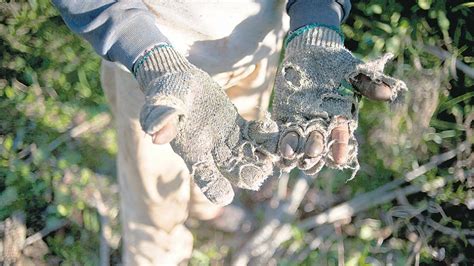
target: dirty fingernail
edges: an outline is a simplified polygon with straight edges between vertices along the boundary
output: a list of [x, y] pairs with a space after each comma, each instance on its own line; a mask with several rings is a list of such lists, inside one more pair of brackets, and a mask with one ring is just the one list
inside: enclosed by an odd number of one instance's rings
[[280, 146], [280, 152], [284, 158], [290, 159], [291, 158], [295, 155], [297, 148], [299, 139], [297, 134], [295, 132], [291, 132], [287, 134], [286, 134], [281, 141]]
[[305, 147], [305, 154], [309, 157], [316, 157], [322, 153], [323, 149], [323, 142], [324, 138], [323, 137], [319, 132], [315, 131], [313, 131], [309, 136], [306, 142]]

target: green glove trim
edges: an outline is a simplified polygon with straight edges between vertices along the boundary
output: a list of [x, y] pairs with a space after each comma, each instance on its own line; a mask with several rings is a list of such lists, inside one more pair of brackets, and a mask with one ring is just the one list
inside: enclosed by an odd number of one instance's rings
[[139, 59], [134, 65], [132, 70], [135, 77], [137, 77], [137, 72], [138, 70], [154, 52], [161, 48], [163, 48], [167, 47], [171, 48], [173, 47], [169, 44], [165, 43], [161, 43], [155, 46], [151, 49], [145, 52], [145, 54], [141, 57]]
[[318, 23], [313, 23], [302, 27], [292, 32], [290, 32], [285, 41], [285, 47], [287, 47], [290, 42], [295, 38], [300, 35], [309, 30], [320, 27], [321, 28], [326, 28], [335, 31], [340, 37], [342, 42], [344, 42], [344, 36], [342, 32], [339, 27], [337, 27], [330, 25]]

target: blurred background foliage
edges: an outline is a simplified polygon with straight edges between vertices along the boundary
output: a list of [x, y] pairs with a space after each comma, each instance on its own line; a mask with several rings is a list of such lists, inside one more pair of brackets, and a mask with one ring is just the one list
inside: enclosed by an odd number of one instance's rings
[[[390, 105], [362, 100], [359, 132], [361, 170], [355, 179], [346, 183], [349, 173], [326, 170], [314, 179], [294, 217], [294, 228], [291, 238], [281, 245], [270, 262], [285, 265], [334, 265], [345, 261], [347, 265], [461, 264], [472, 266], [474, 237], [473, 157], [471, 150], [473, 135], [474, 34], [472, 30], [474, 2], [421, 0], [415, 1], [372, 0], [354, 1], [350, 17], [343, 27], [347, 47], [363, 58], [373, 58], [389, 51], [397, 56], [389, 71], [407, 81], [410, 89], [402, 103]], [[20, 238], [25, 238], [30, 248], [20, 249], [22, 258], [36, 264], [78, 264], [95, 265], [110, 260], [112, 264], [120, 261], [120, 242], [115, 165], [116, 146], [113, 125], [100, 85], [99, 68], [100, 60], [88, 44], [70, 32], [48, 0], [0, 1], [0, 153], [0, 241], [0, 254], [4, 251], [8, 225], [15, 221], [25, 226], [24, 232], [19, 231]], [[312, 235], [319, 231], [303, 230], [296, 223], [356, 197], [364, 195], [396, 180], [406, 179], [410, 171], [416, 173], [399, 187], [400, 191], [416, 185], [430, 185], [418, 192], [399, 196], [353, 215], [348, 221], [331, 224], [335, 233], [327, 236], [318, 248], [311, 248]], [[204, 226], [192, 227], [196, 237], [196, 250], [193, 254], [193, 265], [222, 264], [233, 254], [231, 245], [222, 244], [223, 239], [232, 239], [231, 235], [212, 231]], [[279, 181], [274, 180], [258, 193], [242, 193], [242, 203], [255, 213], [258, 221], [264, 224], [266, 211]], [[288, 181], [290, 191], [299, 174], [293, 172]], [[451, 156], [437, 156], [451, 152]]]

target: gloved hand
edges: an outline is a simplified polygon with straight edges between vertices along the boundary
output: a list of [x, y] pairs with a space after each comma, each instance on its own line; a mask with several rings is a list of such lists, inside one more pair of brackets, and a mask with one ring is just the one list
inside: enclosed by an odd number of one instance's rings
[[190, 171], [194, 181], [211, 202], [221, 205], [228, 205], [232, 200], [234, 195], [231, 183], [241, 188], [257, 190], [265, 179], [273, 173], [272, 156], [262, 145], [270, 145], [272, 149], [276, 149], [278, 129], [273, 121], [269, 120], [247, 122], [242, 118], [219, 85], [212, 80], [210, 76], [190, 63], [169, 45], [158, 45], [137, 61], [134, 72], [145, 94], [145, 102], [140, 115], [140, 122], [144, 131], [153, 137], [153, 143], [160, 144], [171, 142], [172, 149], [183, 158]]
[[[278, 149], [283, 159], [281, 163], [283, 168], [290, 169], [297, 166], [308, 174], [315, 174], [325, 165], [336, 169], [353, 168], [353, 177], [359, 168], [357, 157], [358, 145], [353, 133], [358, 124], [358, 93], [376, 100], [394, 100], [400, 91], [406, 90], [406, 85], [401, 81], [383, 74], [384, 65], [393, 56], [389, 54], [379, 59], [365, 63], [356, 58], [343, 45], [342, 34], [336, 29], [314, 25], [309, 25], [292, 32], [287, 39], [285, 56], [276, 78], [275, 96], [273, 104], [273, 116], [279, 125], [281, 134]], [[353, 84], [358, 91], [353, 92], [349, 83]]]

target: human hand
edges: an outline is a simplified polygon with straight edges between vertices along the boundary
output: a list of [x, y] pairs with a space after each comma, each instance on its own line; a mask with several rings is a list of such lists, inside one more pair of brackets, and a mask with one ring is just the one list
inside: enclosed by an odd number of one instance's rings
[[170, 46], [159, 46], [145, 55], [144, 60], [138, 62], [134, 72], [145, 94], [145, 102], [140, 115], [140, 122], [144, 131], [151, 136], [155, 144], [170, 143], [174, 151], [182, 157], [188, 167], [195, 182], [208, 199], [215, 204], [226, 205], [232, 201], [234, 194], [231, 183], [241, 188], [257, 190], [265, 179], [273, 173], [273, 156], [265, 147], [276, 151], [278, 129], [275, 123], [269, 119], [249, 122], [242, 118], [219, 85], [213, 81], [209, 75], [191, 64]]
[[[281, 167], [288, 170], [296, 166], [309, 174], [315, 174], [325, 165], [338, 169], [347, 168], [358, 169], [357, 152], [358, 145], [353, 132], [357, 128], [358, 112], [358, 96], [362, 95], [374, 100], [385, 101], [394, 100], [400, 91], [406, 90], [406, 85], [401, 81], [383, 74], [383, 70], [386, 63], [392, 56], [386, 55], [379, 59], [365, 63], [354, 57], [351, 52], [344, 48], [341, 34], [337, 31], [325, 27], [315, 26], [307, 26], [292, 33], [288, 38], [285, 56], [276, 78], [275, 95], [273, 106], [273, 116], [279, 125], [281, 134], [278, 147], [279, 153], [283, 158], [281, 162]], [[351, 91], [349, 82], [355, 87], [356, 91]]]

